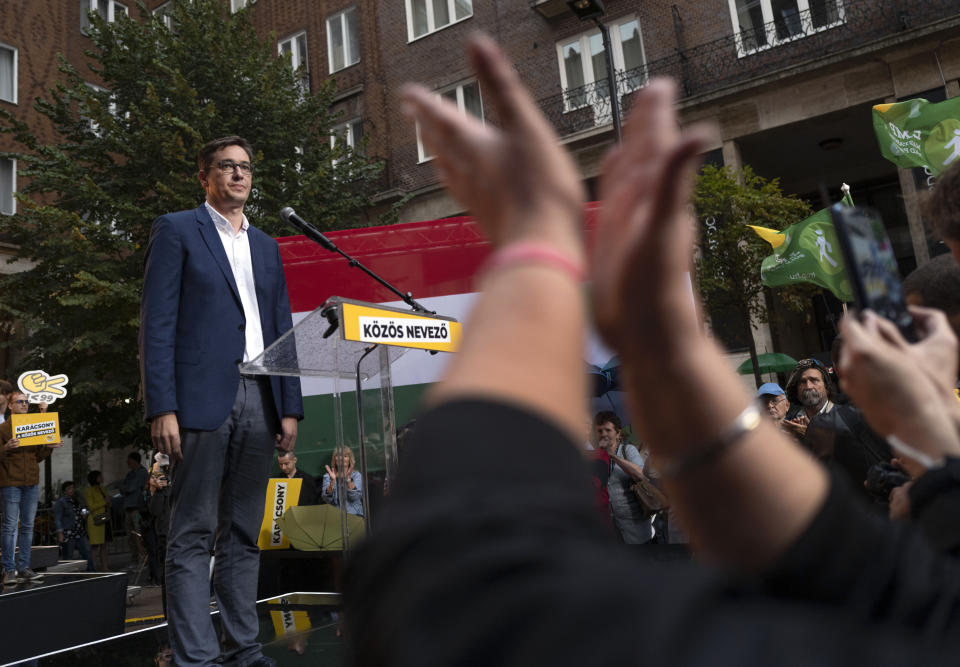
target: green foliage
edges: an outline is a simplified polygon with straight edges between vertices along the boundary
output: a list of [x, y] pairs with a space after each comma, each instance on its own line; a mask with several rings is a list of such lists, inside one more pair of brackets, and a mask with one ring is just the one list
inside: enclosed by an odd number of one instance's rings
[[[748, 165], [738, 173], [727, 168], [705, 165], [697, 180], [694, 196], [694, 207], [701, 224], [700, 250], [696, 263], [696, 284], [702, 298], [712, 311], [733, 310], [749, 325], [767, 321], [769, 313], [762, 295], [763, 287], [760, 274], [762, 260], [773, 252], [771, 246], [746, 226], [753, 225], [781, 230], [811, 215], [813, 211], [806, 202], [792, 195], [783, 195], [778, 179], [768, 180], [755, 174]], [[819, 289], [813, 286], [797, 285], [778, 289], [778, 295], [790, 310], [801, 311], [809, 307], [810, 297]]]
[[13, 135], [23, 150], [2, 155], [19, 159], [21, 191], [17, 216], [0, 216], [0, 236], [19, 245], [21, 257], [35, 262], [31, 271], [0, 277], [0, 320], [19, 320], [21, 334], [15, 342], [25, 359], [19, 371], [36, 368], [70, 376], [68, 399], [55, 405], [64, 424], [86, 447], [146, 445], [138, 385], [137, 342], [143, 256], [152, 220], [163, 213], [196, 207], [204, 197], [196, 176], [197, 150], [211, 138], [234, 134], [246, 137], [255, 148], [254, 189], [245, 212], [257, 226], [274, 235], [291, 233], [279, 220], [279, 210], [288, 204], [323, 230], [368, 224], [361, 214], [378, 182], [383, 165], [343, 146], [330, 147], [331, 128], [340, 120], [331, 111], [333, 88], [329, 82], [313, 94], [304, 94], [299, 86], [303, 72], [293, 72], [287, 59], [276, 58], [274, 41], [258, 39], [244, 11], [229, 15], [219, 0], [173, 1], [173, 31], [138, 2], [139, 18], [107, 23], [91, 13], [89, 73], [81, 72], [60, 58], [61, 81], [36, 106], [58, 133], [57, 143], [42, 145], [27, 126], [0, 108], [0, 131]]

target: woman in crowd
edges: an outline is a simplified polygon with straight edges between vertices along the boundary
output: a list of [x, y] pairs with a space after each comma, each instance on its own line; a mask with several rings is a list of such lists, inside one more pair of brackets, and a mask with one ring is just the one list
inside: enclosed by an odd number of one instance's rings
[[642, 508], [631, 487], [634, 482], [645, 478], [646, 450], [642, 452], [633, 444], [622, 442], [622, 426], [619, 416], [610, 411], [601, 411], [595, 416], [593, 421], [597, 437], [598, 447], [607, 452], [610, 460], [607, 487], [612, 518], [620, 541], [626, 544], [645, 544], [650, 542], [654, 535], [653, 521], [654, 515]]
[[336, 447], [332, 455], [331, 463], [325, 466], [327, 472], [323, 474], [321, 498], [324, 502], [339, 507], [340, 503], [340, 484], [338, 484], [338, 478], [345, 487], [346, 495], [346, 508], [348, 513], [360, 516], [364, 515], [362, 499], [362, 476], [355, 468], [355, 460], [352, 450], [348, 447]]
[[110, 499], [103, 487], [103, 476], [100, 470], [91, 470], [88, 475], [88, 486], [85, 490], [84, 495], [89, 513], [87, 517], [87, 531], [92, 551], [92, 556], [95, 568], [105, 572], [110, 571], [107, 549], [107, 544], [109, 540], [108, 531], [110, 527]]
[[87, 561], [87, 571], [94, 571], [95, 567], [91, 555], [87, 532], [87, 525], [85, 517], [90, 513], [79, 500], [76, 495], [76, 488], [72, 479], [61, 483], [61, 496], [54, 505], [54, 518], [58, 541], [61, 547], [61, 557], [65, 560], [72, 560], [74, 551], [78, 551], [81, 557]]

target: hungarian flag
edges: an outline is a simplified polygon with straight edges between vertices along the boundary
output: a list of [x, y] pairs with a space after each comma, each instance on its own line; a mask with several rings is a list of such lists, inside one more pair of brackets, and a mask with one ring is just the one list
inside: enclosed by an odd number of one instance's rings
[[[764, 285], [771, 287], [800, 283], [812, 283], [830, 291], [841, 301], [853, 301], [853, 293], [846, 274], [842, 254], [828, 209], [823, 209], [782, 231], [750, 225], [755, 233], [770, 244], [774, 250], [773, 254], [764, 259], [761, 266], [761, 280]], [[842, 203], [853, 206], [848, 186], [844, 183]]]
[[942, 171], [960, 159], [960, 97], [937, 103], [931, 103], [924, 99], [914, 99], [902, 102], [875, 105], [872, 112], [874, 128], [882, 155], [891, 162], [905, 168], [926, 167], [935, 175], [939, 175]]

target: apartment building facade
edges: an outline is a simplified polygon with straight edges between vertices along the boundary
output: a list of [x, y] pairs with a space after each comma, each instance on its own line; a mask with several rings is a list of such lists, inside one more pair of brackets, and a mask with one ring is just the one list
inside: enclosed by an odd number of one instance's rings
[[[623, 107], [628, 111], [632, 92], [654, 76], [670, 76], [678, 82], [682, 123], [713, 122], [720, 136], [708, 159], [735, 167], [750, 164], [761, 176], [779, 178], [784, 189], [816, 201], [820, 182], [836, 193], [841, 182], [850, 183], [856, 202], [875, 206], [882, 211], [904, 273], [940, 250], [930, 239], [918, 210], [918, 196], [932, 181], [922, 170], [899, 169], [881, 157], [871, 128], [871, 105], [921, 96], [933, 102], [960, 94], [960, 8], [954, 0], [606, 0], [602, 21], [609, 27], [617, 90]], [[364, 139], [368, 154], [387, 162], [377, 206], [385, 207], [407, 196], [400, 221], [435, 219], [464, 213], [442, 188], [414, 126], [399, 112], [398, 91], [405, 81], [417, 81], [455, 102], [463, 111], [497, 122], [463, 56], [463, 45], [474, 30], [489, 32], [503, 45], [540, 106], [576, 158], [591, 194], [603, 153], [615, 141], [603, 41], [595, 24], [578, 20], [563, 0], [222, 0], [229, 11], [247, 11], [260, 36], [276, 40], [278, 53], [288, 55], [295, 66], [303, 65], [312, 90], [334, 77], [341, 120], [333, 139], [358, 144]], [[113, 0], [6, 0], [0, 4], [0, 103], [38, 128], [41, 138], [51, 139], [45, 120], [30, 107], [56, 80], [56, 52], [80, 67], [89, 43], [83, 32], [85, 11], [96, 11], [109, 20], [134, 11], [134, 5]], [[759, 332], [761, 350], [822, 350], [832, 336], [830, 306], [813, 303], [815, 326], [786, 327], [772, 340], [768, 332]], [[0, 162], [0, 213], [15, 211], [16, 163]], [[169, 1], [146, 0], [150, 11], [165, 12]], [[8, 147], [9, 137], [0, 136], [0, 150]]]

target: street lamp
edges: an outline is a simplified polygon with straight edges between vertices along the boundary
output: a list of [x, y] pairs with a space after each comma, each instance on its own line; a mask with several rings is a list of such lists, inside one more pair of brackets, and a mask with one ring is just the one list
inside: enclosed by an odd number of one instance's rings
[[620, 143], [622, 137], [620, 111], [620, 105], [613, 59], [611, 42], [608, 27], [599, 20], [604, 15], [604, 5], [602, 0], [567, 0], [567, 4], [571, 11], [582, 21], [592, 20], [600, 30], [604, 47], [607, 67], [607, 76], [611, 107], [611, 113], [613, 121], [616, 142]]

